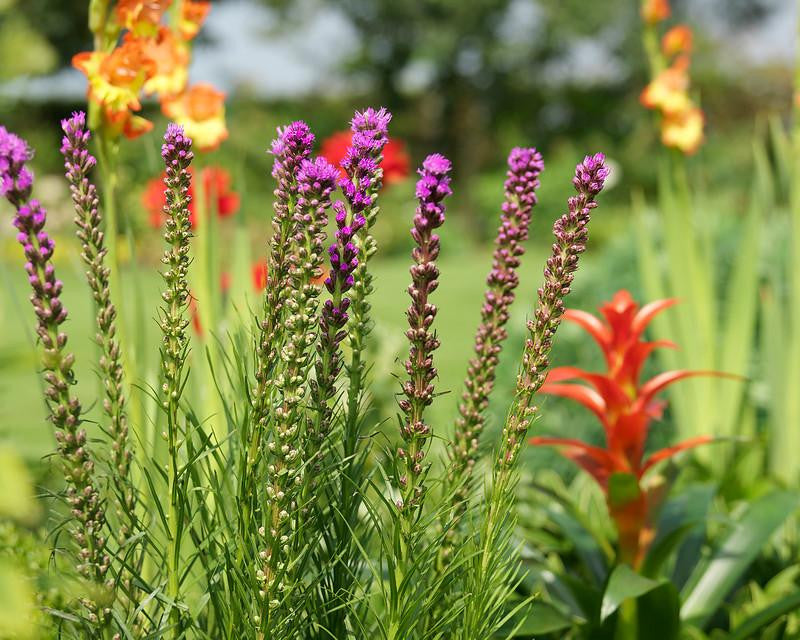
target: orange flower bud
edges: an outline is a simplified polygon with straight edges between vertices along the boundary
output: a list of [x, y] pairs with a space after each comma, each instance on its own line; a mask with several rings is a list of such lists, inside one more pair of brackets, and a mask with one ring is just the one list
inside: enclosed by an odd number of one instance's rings
[[666, 19], [670, 16], [671, 11], [669, 3], [669, 0], [644, 0], [641, 9], [641, 15], [644, 22], [650, 25], [653, 25]]
[[180, 15], [179, 29], [183, 38], [188, 40], [193, 38], [197, 35], [211, 8], [211, 2], [207, 1], [189, 0], [182, 0]]
[[663, 37], [661, 45], [664, 56], [671, 57], [680, 54], [689, 54], [692, 48], [693, 36], [691, 29], [685, 25], [677, 25], [668, 30]]

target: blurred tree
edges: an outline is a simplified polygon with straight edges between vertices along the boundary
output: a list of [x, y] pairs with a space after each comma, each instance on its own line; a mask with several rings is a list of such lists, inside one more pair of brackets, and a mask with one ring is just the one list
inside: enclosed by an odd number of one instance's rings
[[73, 54], [91, 45], [91, 38], [87, 28], [88, 12], [88, 0], [0, 0], [0, 57], [3, 61], [1, 76], [5, 78], [21, 73], [42, 73], [67, 64]]
[[[468, 178], [488, 163], [496, 164], [504, 150], [493, 137], [499, 132], [498, 121], [524, 139], [546, 144], [546, 138], [575, 127], [576, 119], [613, 130], [619, 120], [606, 99], [581, 100], [581, 93], [609, 93], [608, 98], [617, 97], [641, 66], [641, 56], [633, 54], [638, 46], [638, 5], [630, 0], [605, 0], [599, 3], [582, 0], [315, 0], [300, 3], [283, 0], [262, 0], [288, 17], [299, 19], [310, 7], [324, 5], [345, 15], [358, 35], [358, 53], [348, 67], [360, 77], [367, 76], [381, 102], [400, 114], [411, 114], [415, 134], [451, 154], [461, 178], [460, 197], [464, 211], [471, 211]], [[479, 221], [473, 219], [475, 230], [483, 230]]]

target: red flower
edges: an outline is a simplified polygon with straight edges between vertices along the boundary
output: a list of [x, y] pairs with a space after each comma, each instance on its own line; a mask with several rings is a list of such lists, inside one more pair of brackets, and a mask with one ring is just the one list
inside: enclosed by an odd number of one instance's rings
[[[219, 218], [226, 218], [237, 212], [240, 205], [240, 199], [238, 194], [231, 190], [231, 178], [227, 171], [219, 167], [209, 166], [202, 169], [203, 189], [206, 199], [206, 211], [216, 211]], [[150, 225], [155, 228], [159, 228], [163, 225], [164, 219], [163, 207], [166, 203], [163, 184], [164, 174], [159, 178], [150, 179], [142, 196], [142, 204], [148, 212]], [[196, 220], [194, 184], [194, 171], [190, 168], [192, 175], [192, 184], [189, 193], [192, 199], [189, 205], [191, 227], [195, 228]]]
[[268, 267], [267, 262], [258, 262], [253, 265], [251, 270], [253, 286], [256, 291], [264, 291], [267, 285]]
[[[383, 185], [387, 186], [403, 180], [410, 175], [410, 162], [405, 145], [402, 141], [390, 138], [383, 151], [383, 159], [380, 165], [383, 170]], [[320, 155], [328, 160], [334, 166], [339, 167], [347, 152], [352, 140], [352, 131], [343, 131], [332, 134], [321, 143]], [[339, 169], [340, 177], [345, 177], [343, 171]]]
[[[255, 290], [260, 292], [266, 290], [268, 279], [268, 266], [266, 262], [259, 262], [253, 264], [251, 271], [253, 285]], [[312, 284], [322, 286], [329, 275], [330, 269], [323, 267], [321, 273], [311, 280]]]
[[[557, 367], [550, 372], [540, 392], [570, 398], [580, 403], [594, 413], [603, 426], [606, 437], [606, 448], [593, 446], [576, 439], [541, 437], [531, 439], [531, 444], [558, 446], [563, 454], [591, 474], [605, 492], [609, 510], [618, 527], [620, 550], [623, 560], [637, 567], [653, 537], [650, 519], [656, 496], [642, 488], [642, 476], [656, 464], [686, 449], [712, 441], [711, 437], [701, 436], [658, 451], [645, 458], [644, 450], [651, 420], [661, 416], [665, 403], [656, 399], [657, 394], [676, 381], [693, 376], [726, 375], [717, 372], [680, 370], [664, 372], [643, 383], [639, 379], [644, 362], [655, 349], [661, 347], [676, 348], [672, 342], [662, 340], [649, 342], [642, 340], [643, 331], [657, 314], [676, 303], [675, 299], [658, 300], [639, 308], [628, 292], [623, 290], [616, 294], [611, 302], [599, 307], [605, 321], [583, 311], [567, 310], [563, 318], [579, 325], [589, 333], [602, 349], [607, 367], [606, 373], [592, 373], [573, 367]], [[585, 381], [587, 385], [565, 383], [576, 379]]]

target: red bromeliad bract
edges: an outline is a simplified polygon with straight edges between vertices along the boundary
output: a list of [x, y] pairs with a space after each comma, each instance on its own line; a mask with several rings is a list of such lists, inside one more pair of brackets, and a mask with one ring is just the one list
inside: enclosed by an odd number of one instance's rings
[[[661, 417], [665, 403], [656, 399], [657, 394], [675, 381], [694, 376], [725, 376], [720, 372], [677, 370], [664, 372], [645, 382], [639, 380], [644, 362], [657, 347], [676, 348], [673, 343], [665, 340], [647, 341], [641, 339], [645, 328], [657, 314], [676, 303], [676, 298], [655, 301], [640, 308], [626, 290], [615, 293], [613, 300], [599, 307], [604, 320], [583, 311], [567, 310], [563, 318], [579, 325], [591, 335], [603, 351], [607, 368], [605, 373], [593, 373], [574, 367], [557, 367], [550, 372], [540, 392], [574, 399], [594, 413], [603, 426], [606, 438], [606, 448], [591, 445], [576, 439], [549, 437], [531, 438], [531, 444], [557, 446], [563, 454], [587, 471], [604, 490], [611, 515], [618, 528], [621, 559], [638, 567], [653, 537], [650, 519], [655, 496], [647, 493], [641, 486], [642, 476], [656, 464], [684, 450], [714, 440], [709, 436], [696, 437], [644, 456], [645, 446], [651, 420]], [[567, 383], [571, 380], [582, 380], [588, 385]]]

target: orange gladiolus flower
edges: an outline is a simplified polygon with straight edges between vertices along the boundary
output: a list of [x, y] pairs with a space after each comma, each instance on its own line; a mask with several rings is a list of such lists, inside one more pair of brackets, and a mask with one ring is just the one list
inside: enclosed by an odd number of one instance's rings
[[670, 57], [680, 54], [687, 54], [691, 52], [693, 41], [693, 35], [691, 29], [685, 25], [677, 25], [668, 30], [663, 36], [661, 44], [662, 51], [665, 56]]
[[131, 31], [137, 35], [154, 36], [158, 31], [162, 17], [172, 3], [172, 0], [119, 0], [116, 7], [117, 19], [122, 27]]
[[643, 20], [649, 25], [653, 25], [666, 19], [670, 16], [671, 12], [669, 0], [644, 0], [641, 9], [641, 15]]
[[[675, 348], [670, 341], [643, 341], [642, 336], [645, 328], [657, 314], [676, 303], [675, 299], [659, 300], [639, 308], [627, 291], [621, 291], [600, 308], [604, 321], [589, 313], [575, 310], [566, 311], [563, 318], [584, 328], [600, 346], [605, 357], [606, 369], [605, 373], [591, 373], [575, 367], [557, 367], [550, 372], [540, 392], [574, 399], [593, 412], [604, 428], [606, 439], [605, 448], [590, 445], [579, 440], [553, 437], [534, 437], [531, 444], [554, 446], [589, 473], [604, 490], [611, 515], [617, 525], [621, 558], [635, 567], [640, 563], [653, 535], [650, 518], [657, 496], [649, 494], [642, 484], [642, 477], [658, 463], [686, 449], [713, 441], [709, 436], [697, 437], [658, 451], [645, 457], [645, 445], [651, 421], [661, 416], [665, 404], [656, 398], [657, 394], [673, 383], [692, 376], [725, 375], [717, 372], [680, 370], [664, 372], [643, 383], [639, 380], [644, 362], [655, 349], [662, 347]], [[569, 384], [569, 380], [581, 380], [588, 384]]]
[[116, 113], [140, 109], [139, 93], [154, 70], [154, 63], [146, 53], [141, 40], [128, 39], [109, 53], [100, 51], [84, 52], [75, 55], [72, 60], [73, 66], [85, 74], [89, 82], [89, 98], [103, 105], [107, 110]]
[[693, 106], [685, 111], [673, 114], [667, 114], [661, 124], [661, 142], [666, 146], [675, 148], [688, 155], [695, 153], [704, 140], [704, 115], [701, 109]]
[[188, 40], [194, 38], [201, 28], [211, 8], [211, 2], [207, 1], [189, 0], [181, 0], [181, 5], [179, 26], [179, 30], [183, 38]]
[[[403, 180], [410, 175], [410, 160], [404, 144], [400, 139], [389, 139], [383, 150], [383, 159], [380, 166], [383, 170], [383, 185], [387, 186]], [[344, 178], [344, 172], [339, 168], [341, 162], [344, 158], [351, 143], [353, 135], [351, 131], [343, 131], [332, 134], [321, 143], [320, 155], [325, 158], [332, 164], [339, 169], [340, 177]]]
[[193, 139], [195, 147], [203, 151], [209, 151], [215, 149], [228, 137], [228, 133], [225, 122], [225, 94], [218, 91], [209, 84], [200, 83], [195, 85], [179, 96], [168, 98], [162, 102], [162, 109], [166, 115], [184, 127], [186, 134]]
[[144, 83], [144, 90], [148, 95], [157, 94], [164, 96], [171, 96], [179, 94], [185, 90], [188, 80], [188, 66], [190, 57], [187, 45], [176, 37], [170, 29], [162, 26], [155, 38], [147, 40], [144, 46], [146, 54], [152, 61], [154, 66], [153, 75]]
[[[219, 167], [209, 166], [202, 169], [203, 186], [206, 199], [206, 208], [208, 212], [215, 211], [219, 218], [225, 218], [231, 216], [237, 212], [240, 206], [239, 194], [231, 190], [231, 177], [227, 171]], [[163, 209], [166, 203], [163, 184], [164, 174], [149, 181], [142, 196], [142, 204], [148, 212], [150, 225], [155, 228], [160, 228], [164, 222], [164, 216]], [[191, 199], [189, 206], [189, 220], [193, 229], [196, 224], [196, 212], [194, 182], [195, 175], [192, 168], [188, 169], [193, 177], [189, 192]]]
[[640, 96], [640, 102], [646, 107], [652, 109], [658, 109], [665, 114], [685, 112], [691, 105], [691, 101], [688, 95], [689, 84], [688, 67], [688, 57], [681, 56], [668, 68], [660, 72], [652, 82], [645, 88]]

